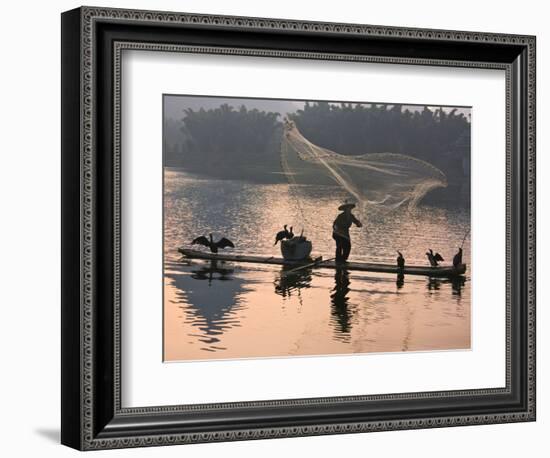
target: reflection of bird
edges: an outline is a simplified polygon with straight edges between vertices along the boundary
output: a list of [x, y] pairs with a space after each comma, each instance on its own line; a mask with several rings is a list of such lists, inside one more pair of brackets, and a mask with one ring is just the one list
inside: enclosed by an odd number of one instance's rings
[[464, 287], [466, 280], [464, 276], [458, 275], [451, 278], [452, 290], [454, 295], [459, 296], [461, 296], [461, 292], [463, 287]]
[[276, 237], [274, 245], [275, 245], [280, 241], [281, 241], [286, 238], [292, 238], [290, 237], [290, 233], [287, 229], [287, 225], [286, 224], [282, 227], [284, 227], [284, 230], [280, 231], [276, 234]]
[[455, 268], [462, 264], [462, 256], [463, 252], [462, 248], [459, 248], [457, 253], [454, 255], [453, 260], [453, 265]]
[[439, 262], [444, 260], [440, 254], [436, 253], [434, 254], [432, 249], [428, 249], [430, 251], [426, 252], [426, 256], [427, 256], [431, 266], [433, 267], [437, 267]]
[[404, 274], [402, 273], [398, 273], [396, 281], [396, 285], [398, 289], [399, 289], [403, 288], [404, 284]]
[[397, 265], [400, 270], [404, 270], [403, 269], [405, 265], [405, 259], [400, 251], [397, 251], [398, 255], [397, 260], [396, 258]]
[[[211, 260], [209, 265], [203, 265], [198, 269], [192, 270], [193, 274], [190, 276], [194, 279], [199, 280], [208, 280], [208, 284], [210, 287], [214, 280], [224, 281], [228, 281], [232, 280], [231, 274], [233, 273], [234, 269], [226, 267], [223, 267], [226, 264], [222, 262], [222, 267], [218, 267], [218, 260]], [[214, 274], [219, 274], [215, 277]]]
[[300, 291], [311, 287], [312, 275], [312, 268], [307, 268], [293, 272], [288, 273], [296, 267], [294, 266], [284, 266], [281, 272], [279, 279], [275, 281], [275, 293], [285, 297], [291, 297], [292, 293], [296, 291], [301, 304], [301, 295]]
[[218, 242], [214, 242], [213, 239], [212, 234], [209, 233], [210, 239], [206, 238], [205, 236], [201, 236], [196, 238], [192, 241], [192, 244], [200, 244], [210, 248], [211, 253], [217, 253], [219, 248], [223, 249], [227, 247], [235, 247], [231, 241], [226, 238], [221, 238]]
[[[436, 291], [441, 289], [442, 281], [442, 280], [437, 278], [429, 277], [427, 283], [427, 287], [429, 291]], [[425, 303], [425, 307], [428, 307], [428, 303]]]

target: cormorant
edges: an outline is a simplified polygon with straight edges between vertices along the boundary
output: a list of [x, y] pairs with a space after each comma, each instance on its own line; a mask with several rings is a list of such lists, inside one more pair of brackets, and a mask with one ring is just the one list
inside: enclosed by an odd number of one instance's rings
[[292, 238], [290, 235], [290, 233], [287, 228], [287, 227], [286, 223], [284, 226], [284, 230], [280, 231], [276, 234], [276, 237], [274, 245], [277, 245], [278, 242], [281, 241], [286, 238], [288, 239]]
[[453, 265], [455, 268], [462, 264], [462, 256], [463, 252], [462, 248], [459, 248], [457, 253], [454, 255], [453, 260]]
[[431, 266], [433, 267], [437, 267], [439, 262], [444, 260], [440, 254], [436, 253], [434, 254], [432, 249], [428, 249], [430, 251], [426, 252], [426, 256], [427, 256]]
[[400, 251], [397, 250], [398, 256], [396, 262], [397, 260], [397, 265], [400, 271], [401, 269], [401, 272], [404, 268], [405, 264], [405, 259]]
[[205, 246], [209, 248], [212, 253], [217, 253], [219, 248], [223, 249], [227, 247], [235, 247], [233, 243], [229, 239], [225, 238], [221, 238], [218, 242], [213, 242], [213, 238], [211, 233], [209, 233], [210, 239], [209, 239], [204, 236], [200, 236], [196, 238], [192, 241], [192, 244], [200, 244]]

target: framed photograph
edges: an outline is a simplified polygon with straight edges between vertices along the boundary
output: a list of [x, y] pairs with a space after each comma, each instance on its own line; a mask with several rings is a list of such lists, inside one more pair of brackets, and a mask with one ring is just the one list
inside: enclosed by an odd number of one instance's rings
[[62, 444], [83, 450], [528, 421], [535, 418], [535, 37], [515, 35], [82, 7], [62, 14]]

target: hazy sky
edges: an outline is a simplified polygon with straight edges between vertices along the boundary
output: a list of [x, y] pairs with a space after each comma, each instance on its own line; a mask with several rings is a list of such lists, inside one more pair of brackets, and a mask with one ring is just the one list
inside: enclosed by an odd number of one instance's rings
[[[216, 108], [223, 104], [228, 104], [236, 108], [243, 105], [250, 109], [279, 112], [283, 117], [288, 113], [292, 113], [304, 107], [304, 101], [265, 99], [212, 97], [208, 96], [167, 95], [164, 98], [165, 117], [180, 120], [184, 115], [182, 110], [190, 108], [197, 110], [201, 108], [207, 109]], [[423, 105], [402, 105], [412, 111], [424, 109]], [[471, 113], [471, 108], [461, 107], [457, 111], [467, 116]], [[445, 111], [451, 111], [454, 107], [450, 106], [448, 107], [443, 107]], [[429, 105], [430, 109], [434, 110], [439, 108], [439, 106]]]

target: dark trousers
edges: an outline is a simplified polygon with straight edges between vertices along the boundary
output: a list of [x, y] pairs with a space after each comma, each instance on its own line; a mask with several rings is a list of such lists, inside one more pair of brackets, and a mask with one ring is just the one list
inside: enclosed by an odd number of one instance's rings
[[347, 261], [351, 250], [351, 243], [350, 239], [333, 233], [333, 238], [336, 243], [336, 248], [335, 257], [337, 262]]

